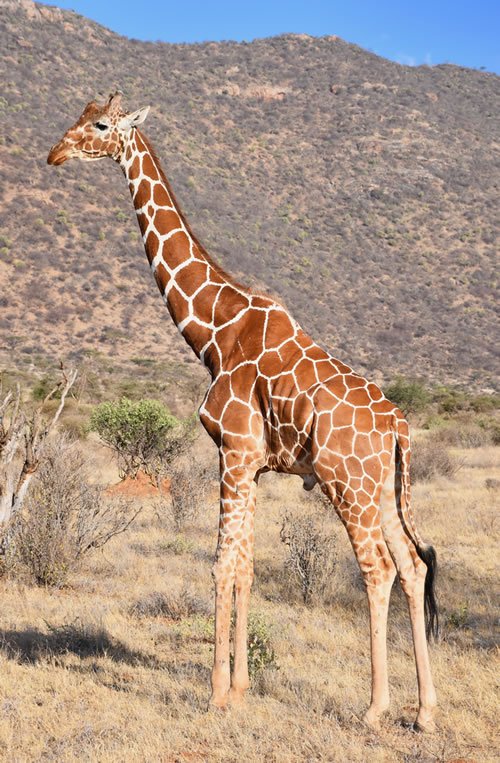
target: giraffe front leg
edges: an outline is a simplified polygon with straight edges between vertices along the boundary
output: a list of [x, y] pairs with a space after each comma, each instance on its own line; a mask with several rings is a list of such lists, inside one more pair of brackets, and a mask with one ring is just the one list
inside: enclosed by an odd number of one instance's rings
[[249, 686], [247, 630], [248, 626], [248, 613], [251, 587], [253, 582], [254, 571], [253, 564], [254, 542], [254, 519], [257, 485], [256, 478], [251, 484], [246, 512], [243, 525], [243, 536], [240, 546], [236, 565], [235, 586], [235, 605], [236, 615], [234, 639], [234, 658], [233, 673], [231, 679], [230, 700], [231, 704], [238, 704], [244, 699], [244, 695]]
[[[232, 599], [240, 553], [244, 549], [245, 523], [249, 501], [256, 469], [243, 464], [233, 454], [221, 454], [221, 503], [218, 546], [213, 570], [216, 597], [215, 610], [215, 629], [214, 662], [212, 673], [212, 691], [210, 705], [224, 709], [228, 703], [230, 686], [230, 630]], [[232, 685], [241, 692], [248, 683], [248, 672], [246, 666], [246, 626], [249, 592], [248, 577], [245, 585], [241, 576], [241, 585], [237, 587], [237, 603], [238, 617], [236, 638], [235, 675], [236, 683]], [[245, 649], [245, 657], [241, 656], [243, 645]], [[243, 573], [244, 564], [241, 560], [240, 565]]]

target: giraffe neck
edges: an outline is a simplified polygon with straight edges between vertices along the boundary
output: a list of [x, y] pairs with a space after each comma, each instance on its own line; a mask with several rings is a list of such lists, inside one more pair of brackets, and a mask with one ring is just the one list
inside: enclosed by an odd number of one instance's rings
[[190, 227], [177, 203], [157, 158], [148, 142], [138, 130], [134, 130], [120, 160], [120, 164], [126, 177], [133, 200], [147, 256], [157, 284], [172, 317], [179, 330], [193, 350], [214, 375], [217, 371], [221, 360], [215, 352], [214, 336], [218, 328], [233, 317], [236, 306], [248, 300], [243, 289], [233, 282], [213, 261], [192, 233]]

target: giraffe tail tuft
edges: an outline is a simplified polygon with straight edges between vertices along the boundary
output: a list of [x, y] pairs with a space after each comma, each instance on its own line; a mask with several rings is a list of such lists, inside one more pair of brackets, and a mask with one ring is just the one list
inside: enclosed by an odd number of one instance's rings
[[432, 636], [436, 641], [439, 636], [439, 616], [435, 590], [435, 585], [437, 570], [437, 558], [435, 550], [431, 545], [417, 543], [416, 548], [418, 555], [427, 567], [424, 591], [424, 604], [425, 610], [426, 632], [428, 641]]

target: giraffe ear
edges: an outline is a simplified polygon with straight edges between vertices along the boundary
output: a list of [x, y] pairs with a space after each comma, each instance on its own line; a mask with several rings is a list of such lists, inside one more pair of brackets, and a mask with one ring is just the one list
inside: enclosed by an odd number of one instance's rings
[[129, 129], [137, 126], [143, 123], [147, 117], [150, 107], [146, 106], [136, 111], [126, 115], [120, 120], [119, 125], [123, 129]]

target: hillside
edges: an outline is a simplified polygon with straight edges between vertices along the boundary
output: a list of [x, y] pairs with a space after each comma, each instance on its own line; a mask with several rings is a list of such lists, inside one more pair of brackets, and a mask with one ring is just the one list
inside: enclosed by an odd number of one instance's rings
[[121, 87], [130, 109], [152, 104], [146, 128], [196, 233], [222, 264], [244, 282], [278, 295], [313, 336], [350, 364], [384, 382], [400, 372], [436, 382], [466, 384], [482, 389], [494, 386], [495, 262], [497, 227], [499, 77], [450, 65], [412, 68], [392, 63], [335, 37], [285, 36], [246, 43], [164, 44], [125, 39], [76, 14], [22, 0], [0, 0], [0, 116], [0, 361], [2, 366], [39, 368], [62, 357], [79, 364], [89, 355], [139, 376], [149, 361], [177, 379], [197, 373], [196, 360], [176, 332], [151, 280], [127, 188], [117, 167], [110, 162], [93, 165], [70, 163], [59, 169], [46, 167], [46, 153], [91, 98]]

